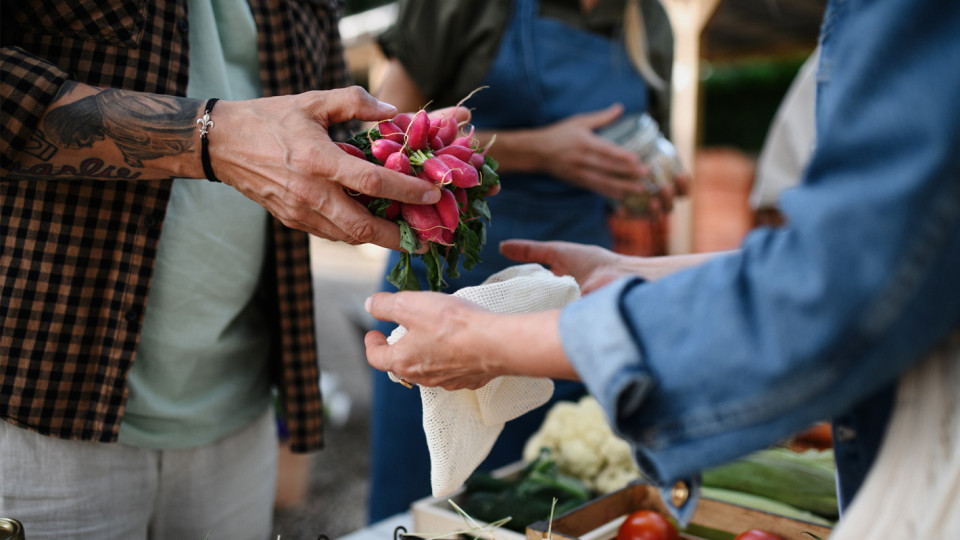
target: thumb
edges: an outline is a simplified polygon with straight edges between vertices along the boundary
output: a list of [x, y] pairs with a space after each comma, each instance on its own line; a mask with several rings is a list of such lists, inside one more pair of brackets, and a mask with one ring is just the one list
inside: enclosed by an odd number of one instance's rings
[[360, 86], [355, 86], [347, 88], [324, 91], [323, 99], [316, 105], [322, 109], [322, 113], [333, 123], [345, 122], [354, 119], [371, 122], [388, 119], [396, 115], [398, 109], [390, 104], [379, 101]]
[[381, 371], [389, 371], [390, 360], [389, 356], [392, 351], [384, 334], [378, 331], [369, 331], [364, 338], [364, 342], [367, 360], [370, 366]]
[[591, 129], [599, 128], [610, 124], [622, 115], [624, 108], [622, 104], [616, 103], [606, 108], [601, 110], [580, 114], [580, 124]]

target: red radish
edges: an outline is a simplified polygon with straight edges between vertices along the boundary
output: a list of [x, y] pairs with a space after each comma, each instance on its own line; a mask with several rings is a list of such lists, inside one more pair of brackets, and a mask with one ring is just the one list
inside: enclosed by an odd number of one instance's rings
[[470, 164], [466, 163], [452, 155], [441, 155], [434, 158], [440, 160], [449, 167], [451, 174], [451, 180], [454, 185], [464, 188], [468, 188], [476, 186], [480, 184], [479, 172]]
[[448, 184], [453, 181], [453, 174], [450, 167], [441, 159], [445, 156], [439, 156], [426, 159], [423, 164], [423, 170], [429, 179], [440, 185]]
[[465, 162], [468, 162], [475, 152], [467, 147], [460, 145], [449, 145], [434, 152], [436, 156], [443, 155], [452, 155]]
[[400, 151], [402, 148], [402, 144], [396, 142], [388, 139], [379, 139], [372, 142], [371, 145], [371, 151], [376, 158], [382, 163], [385, 163], [388, 157], [393, 154]]
[[428, 144], [431, 150], [435, 151], [441, 150], [444, 146], [442, 141], [439, 137], [435, 136], [430, 138]]
[[434, 182], [429, 176], [425, 170], [422, 169], [415, 174], [418, 178], [419, 178], [429, 182], [434, 183]]
[[438, 243], [449, 246], [453, 245], [454, 241], [454, 232], [448, 229], [444, 228], [445, 229], [441, 229], [441, 238]]
[[336, 142], [335, 144], [347, 153], [355, 157], [357, 157], [366, 161], [366, 157], [363, 152], [358, 148], [352, 145], [346, 143], [340, 142]]
[[468, 133], [451, 141], [450, 145], [458, 145], [470, 148], [475, 150], [479, 145], [479, 141], [476, 141], [473, 137], [475, 127], [471, 125]]
[[413, 171], [408, 156], [400, 150], [389, 155], [383, 162], [386, 168], [409, 175], [413, 175]]
[[457, 187], [455, 187], [452, 191], [458, 204], [458, 209], [462, 212], [466, 212], [468, 201], [467, 193], [465, 189]]
[[398, 113], [392, 120], [393, 123], [403, 131], [405, 132], [409, 126], [412, 120], [413, 116], [409, 113]]
[[400, 208], [401, 215], [404, 219], [416, 233], [418, 238], [422, 241], [429, 241], [440, 242], [442, 239], [443, 224], [437, 211], [433, 205], [419, 205], [415, 204], [401, 203]]
[[431, 133], [439, 138], [442, 142], [444, 146], [451, 144], [457, 135], [458, 128], [455, 117], [443, 115], [431, 120]]
[[393, 122], [389, 121], [384, 121], [379, 123], [377, 127], [382, 137], [398, 143], [402, 145], [404, 142], [404, 130], [402, 129]]
[[452, 231], [456, 230], [459, 223], [459, 215], [458, 204], [455, 196], [449, 189], [441, 188], [441, 198], [435, 205], [442, 223], [444, 227]]
[[420, 110], [414, 116], [410, 124], [406, 130], [406, 145], [412, 150], [422, 150], [427, 147], [429, 132], [430, 122], [425, 110]]
[[485, 153], [476, 152], [470, 157], [469, 162], [474, 168], [478, 170], [482, 168], [485, 160]]
[[399, 217], [400, 213], [400, 208], [401, 204], [397, 201], [391, 201], [389, 205], [384, 209], [384, 218], [390, 220], [395, 220]]

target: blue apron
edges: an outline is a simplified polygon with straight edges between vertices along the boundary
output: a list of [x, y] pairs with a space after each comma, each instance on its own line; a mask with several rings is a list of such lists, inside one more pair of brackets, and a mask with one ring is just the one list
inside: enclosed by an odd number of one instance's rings
[[[497, 55], [482, 85], [490, 86], [473, 95], [467, 104], [473, 109], [472, 123], [479, 129], [490, 130], [541, 127], [576, 114], [599, 110], [619, 101], [628, 113], [646, 111], [648, 104], [646, 84], [633, 67], [620, 41], [573, 28], [553, 19], [539, 17], [539, 6], [537, 0], [516, 0]], [[544, 174], [501, 174], [502, 192], [488, 200], [492, 217], [480, 264], [456, 279], [446, 278], [449, 293], [463, 287], [479, 284], [491, 275], [516, 263], [499, 254], [499, 242], [512, 238], [567, 241], [611, 247], [611, 236], [606, 223], [607, 208], [604, 197]], [[374, 372], [372, 413], [370, 515], [371, 523], [408, 509], [412, 501], [430, 494], [429, 456], [422, 428], [422, 412], [419, 394], [391, 381], [382, 372]], [[508, 423], [481, 469], [487, 470], [519, 460], [526, 440], [539, 427], [551, 403]], [[581, 384], [564, 381], [558, 383], [553, 399], [577, 399], [584, 391]], [[415, 269], [422, 286], [426, 288], [425, 267], [416, 260]], [[388, 335], [396, 325], [382, 322], [376, 328]], [[399, 256], [393, 252], [387, 262], [387, 272], [396, 264]], [[395, 292], [396, 288], [384, 280], [380, 290]]]

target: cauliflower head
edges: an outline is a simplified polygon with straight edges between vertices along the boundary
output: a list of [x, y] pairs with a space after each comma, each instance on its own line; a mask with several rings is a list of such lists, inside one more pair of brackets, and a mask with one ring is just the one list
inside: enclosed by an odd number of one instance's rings
[[577, 402], [563, 401], [556, 403], [548, 412], [541, 427], [526, 441], [522, 458], [528, 462], [537, 458], [541, 448], [545, 447], [551, 450], [561, 473], [576, 477], [598, 493], [608, 493], [625, 487], [628, 483], [641, 477], [641, 473], [635, 463], [630, 445], [613, 433], [601, 408], [594, 398], [586, 395]]

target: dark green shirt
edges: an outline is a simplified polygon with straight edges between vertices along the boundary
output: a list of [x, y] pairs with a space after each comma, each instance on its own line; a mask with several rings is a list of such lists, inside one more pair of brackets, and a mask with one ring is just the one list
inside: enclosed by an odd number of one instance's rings
[[[499, 49], [499, 44], [512, 12], [511, 0], [400, 0], [398, 21], [380, 36], [379, 43], [386, 56], [399, 60], [434, 107], [451, 106], [481, 85]], [[650, 112], [665, 133], [669, 130], [670, 82], [673, 58], [673, 34], [666, 12], [657, 0], [641, 0], [651, 68], [668, 84], [663, 90], [650, 89]], [[540, 15], [560, 20], [566, 24], [615, 39], [622, 39], [622, 18], [626, 0], [602, 0], [587, 14], [581, 13], [579, 0], [540, 0]]]

